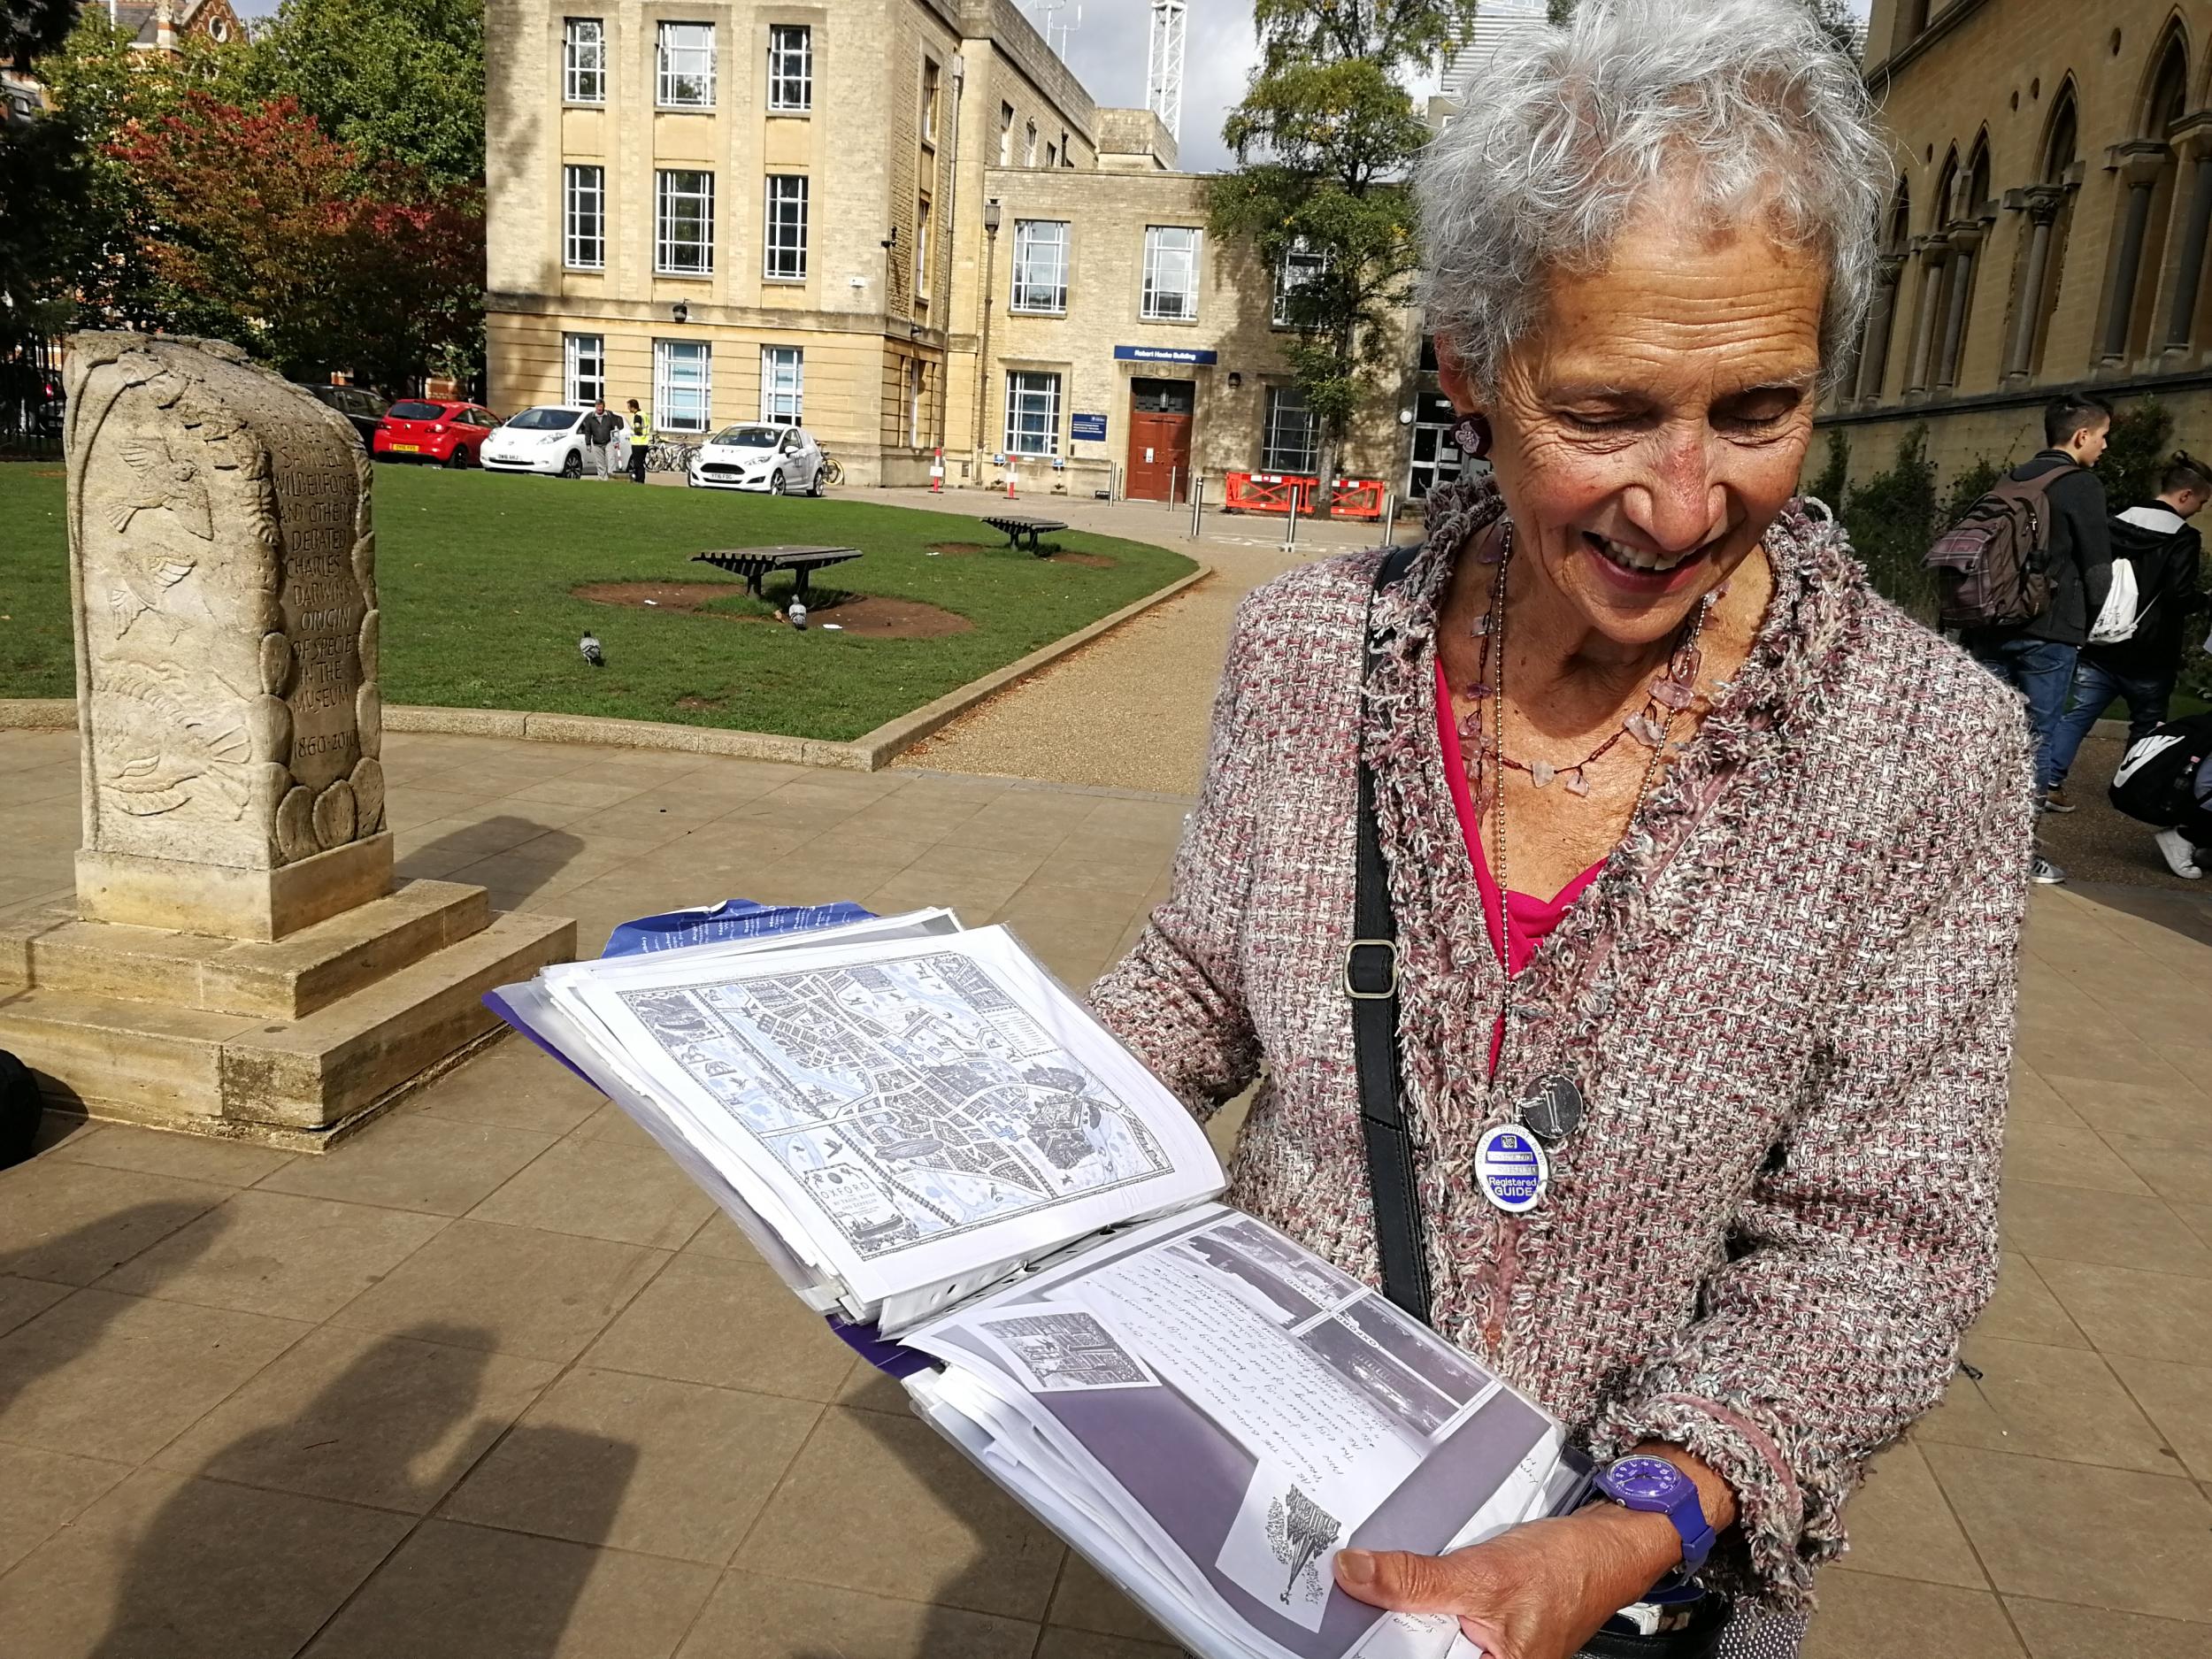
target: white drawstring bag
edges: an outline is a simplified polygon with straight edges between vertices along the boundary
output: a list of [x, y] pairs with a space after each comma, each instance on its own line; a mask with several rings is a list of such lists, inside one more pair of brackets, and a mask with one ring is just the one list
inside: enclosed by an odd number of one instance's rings
[[2091, 644], [2108, 644], [2124, 641], [2134, 634], [2139, 620], [2139, 592], [2131, 564], [2126, 558], [2116, 557], [2111, 562], [2111, 584], [2105, 602], [2088, 636]]

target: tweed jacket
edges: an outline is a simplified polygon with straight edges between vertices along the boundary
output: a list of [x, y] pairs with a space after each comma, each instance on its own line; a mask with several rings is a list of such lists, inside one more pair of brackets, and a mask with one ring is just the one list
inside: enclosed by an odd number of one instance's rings
[[[1813, 1569], [1844, 1548], [1840, 1513], [1869, 1457], [1940, 1399], [1962, 1333], [1994, 1286], [2000, 1158], [2032, 818], [2028, 740], [2017, 700], [1960, 651], [1873, 595], [1836, 525], [1793, 502], [1765, 537], [1776, 591], [1747, 662], [1643, 806], [1607, 864], [1513, 984], [1515, 1030], [1494, 1080], [1486, 1075], [1489, 1037], [1506, 991], [1444, 775], [1432, 689], [1436, 611], [1462, 544], [1502, 506], [1489, 485], [1454, 486], [1431, 503], [1429, 540], [1402, 582], [1373, 602], [1382, 659], [1363, 696], [1360, 651], [1379, 550], [1322, 560], [1256, 589], [1240, 606], [1217, 703], [1208, 775], [1177, 857], [1171, 895], [1092, 996], [1098, 1016], [1202, 1117], [1264, 1072], [1233, 1160], [1231, 1199], [1370, 1284], [1379, 1278], [1342, 970], [1353, 920], [1356, 744], [1367, 744], [1400, 935], [1402, 1092], [1416, 1141], [1437, 1328], [1555, 1412], [1602, 1459], [1648, 1438], [1684, 1445], [1732, 1481], [1741, 1517], [1708, 1576], [1773, 1616], [1808, 1607]], [[1474, 1143], [1544, 1077], [1574, 1076], [1588, 1100], [1584, 1125], [1555, 1152], [1544, 1203], [1517, 1218], [1490, 1208], [1467, 1174]]]

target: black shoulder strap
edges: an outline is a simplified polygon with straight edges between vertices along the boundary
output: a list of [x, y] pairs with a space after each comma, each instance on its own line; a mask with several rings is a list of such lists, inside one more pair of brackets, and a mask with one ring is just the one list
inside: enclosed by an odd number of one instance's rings
[[[1357, 764], [1358, 802], [1355, 935], [1345, 962], [1345, 987], [1351, 1002], [1359, 1096], [1385, 1294], [1395, 1305], [1425, 1324], [1430, 1317], [1431, 1290], [1412, 1140], [1401, 1107], [1396, 929], [1377, 822], [1375, 779], [1362, 741]], [[1374, 594], [1386, 590], [1402, 577], [1419, 548], [1408, 546], [1396, 549], [1377, 571]], [[1371, 593], [1363, 649], [1362, 689], [1371, 680], [1379, 656], [1373, 625], [1373, 596]]]

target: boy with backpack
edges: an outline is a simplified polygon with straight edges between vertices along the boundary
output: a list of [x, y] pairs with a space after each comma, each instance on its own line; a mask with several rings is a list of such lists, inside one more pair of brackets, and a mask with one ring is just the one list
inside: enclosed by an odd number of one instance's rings
[[[1941, 624], [1959, 630], [1961, 641], [1978, 660], [2023, 695], [2035, 743], [2037, 801], [2047, 804], [2060, 776], [2054, 764], [2058, 723], [2071, 687], [2078, 655], [2109, 588], [2111, 551], [2103, 487], [2091, 470], [2104, 451], [2113, 414], [2108, 403], [2078, 392], [2055, 397], [2045, 410], [2046, 449], [2011, 471], [1931, 549], [1926, 562], [1939, 580]], [[2065, 880], [2063, 870], [2038, 852], [2032, 879], [2047, 885]]]
[[[2198, 585], [2202, 544], [2198, 532], [2187, 523], [2212, 497], [2212, 469], [2183, 452], [2168, 462], [2154, 501], [2126, 510], [2110, 521], [2110, 541], [2115, 560], [2125, 560], [2133, 574], [2137, 595], [2131, 631], [2106, 643], [2093, 638], [2083, 648], [2074, 680], [2071, 708], [2062, 717], [2054, 759], [2059, 787], [2051, 798], [2051, 810], [2072, 810], [2062, 796], [2063, 784], [2083, 739], [2116, 697], [2124, 700], [2129, 710], [2129, 742], [2137, 743], [2165, 722], [2188, 638], [2188, 619], [2201, 605]], [[2177, 866], [2170, 849], [2167, 860], [2177, 874], [2187, 874]]]

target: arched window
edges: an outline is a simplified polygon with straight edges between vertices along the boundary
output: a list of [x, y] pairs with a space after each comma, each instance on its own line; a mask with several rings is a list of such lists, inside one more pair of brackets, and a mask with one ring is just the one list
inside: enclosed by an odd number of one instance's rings
[[2057, 94], [2047, 130], [2036, 185], [2024, 193], [2028, 222], [2020, 247], [2013, 331], [2007, 352], [2005, 376], [2009, 380], [2039, 374], [2064, 268], [2077, 155], [2078, 124], [2076, 94], [2070, 77]]
[[1990, 191], [1990, 166], [1986, 134], [1978, 137], [1967, 165], [1950, 173], [1944, 198], [1946, 218], [1941, 227], [1950, 240], [1939, 324], [1934, 334], [1937, 348], [1935, 382], [1939, 388], [1952, 388], [1960, 381], [1975, 291], [1975, 280], [1985, 229], [1981, 216]]
[[1945, 336], [1942, 326], [1947, 298], [1950, 256], [1949, 217], [1959, 186], [1959, 162], [1955, 146], [1947, 156], [1938, 175], [1931, 204], [1929, 229], [1919, 252], [1919, 272], [1912, 349], [1905, 388], [1909, 392], [1925, 391], [1944, 365], [1941, 351]]
[[2177, 168], [2170, 135], [2186, 111], [2187, 56], [2185, 42], [2177, 23], [2170, 27], [2150, 60], [2153, 65], [2139, 110], [2135, 137], [2115, 148], [2122, 200], [2112, 259], [2100, 357], [2108, 364], [2125, 363], [2151, 349], [2154, 308], [2173, 216]]
[[1877, 282], [1861, 344], [1853, 387], [1856, 397], [1863, 402], [1879, 399], [1886, 384], [1899, 287], [1910, 237], [1910, 197], [1909, 182], [1901, 176], [1882, 227]]

